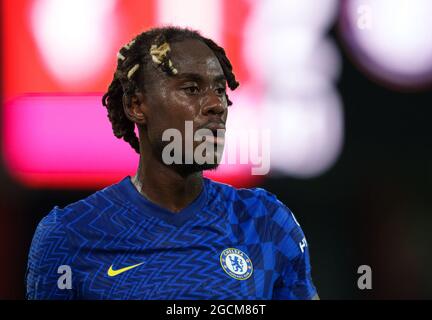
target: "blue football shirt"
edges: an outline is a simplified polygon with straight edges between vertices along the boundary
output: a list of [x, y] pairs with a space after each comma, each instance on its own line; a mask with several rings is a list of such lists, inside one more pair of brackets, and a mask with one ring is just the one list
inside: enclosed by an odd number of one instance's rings
[[307, 243], [302, 230], [291, 211], [272, 194], [260, 188], [239, 189], [204, 178], [202, 193], [189, 205], [178, 213], [173, 213], [149, 201], [136, 190], [130, 178], [126, 177], [118, 183], [101, 190], [84, 199], [69, 205], [63, 209], [56, 207], [39, 223], [33, 239], [29, 255], [26, 278], [28, 299], [247, 299], [310, 299], [317, 293], [311, 278], [311, 270]]

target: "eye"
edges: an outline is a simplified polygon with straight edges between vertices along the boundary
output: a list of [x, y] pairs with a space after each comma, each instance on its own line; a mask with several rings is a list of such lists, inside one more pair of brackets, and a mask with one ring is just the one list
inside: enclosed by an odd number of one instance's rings
[[221, 95], [225, 94], [226, 90], [226, 89], [225, 87], [221, 87], [216, 89], [217, 94]]
[[197, 86], [190, 86], [182, 88], [187, 94], [189, 94], [194, 95], [199, 93], [199, 87]]

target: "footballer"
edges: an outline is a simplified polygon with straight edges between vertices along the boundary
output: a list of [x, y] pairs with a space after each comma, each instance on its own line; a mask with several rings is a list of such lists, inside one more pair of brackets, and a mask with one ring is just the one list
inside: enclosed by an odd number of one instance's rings
[[[171, 142], [164, 139], [164, 133], [171, 128], [185, 134], [185, 123], [190, 122], [194, 131], [206, 130], [205, 141], [220, 151], [204, 151], [207, 160], [218, 160], [223, 147], [228, 108], [232, 103], [226, 91], [226, 87], [234, 91], [239, 85], [223, 48], [211, 40], [190, 29], [174, 27], [153, 28], [142, 33], [120, 49], [114, 78], [102, 99], [115, 136], [126, 141], [140, 156], [138, 169], [133, 177], [127, 176], [120, 181], [64, 208], [55, 207], [38, 225], [30, 249], [26, 277], [27, 299], [214, 299], [222, 300], [235, 299], [249, 300], [260, 299], [319, 299], [312, 280], [308, 246], [303, 232], [291, 211], [272, 194], [262, 188], [238, 189], [203, 177], [202, 171], [217, 168], [219, 161], [187, 161], [186, 151], [181, 154], [181, 162], [166, 163], [163, 149]], [[191, 144], [192, 150], [198, 148], [199, 144], [195, 139]]]

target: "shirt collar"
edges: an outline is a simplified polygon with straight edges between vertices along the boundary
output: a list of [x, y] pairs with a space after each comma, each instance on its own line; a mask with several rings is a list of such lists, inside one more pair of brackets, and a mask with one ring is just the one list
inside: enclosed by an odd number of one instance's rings
[[138, 191], [133, 184], [130, 176], [127, 176], [117, 184], [117, 192], [119, 197], [130, 202], [140, 211], [146, 215], [161, 219], [170, 224], [180, 226], [187, 222], [191, 218], [203, 208], [207, 201], [208, 188], [209, 180], [204, 178], [203, 179], [203, 186], [199, 195], [187, 206], [179, 212], [172, 212], [152, 202], [140, 193]]

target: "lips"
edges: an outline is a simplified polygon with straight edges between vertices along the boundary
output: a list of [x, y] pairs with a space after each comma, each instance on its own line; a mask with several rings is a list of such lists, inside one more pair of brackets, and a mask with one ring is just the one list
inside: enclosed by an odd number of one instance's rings
[[211, 122], [199, 128], [206, 129], [208, 129], [215, 133], [218, 130], [226, 130], [225, 125], [224, 123], [220, 122]]
[[199, 128], [203, 129], [207, 129], [211, 131], [213, 135], [203, 135], [204, 138], [205, 136], [205, 141], [209, 143], [218, 144], [224, 144], [225, 138], [224, 139], [226, 127], [224, 123], [220, 122], [211, 122]]

